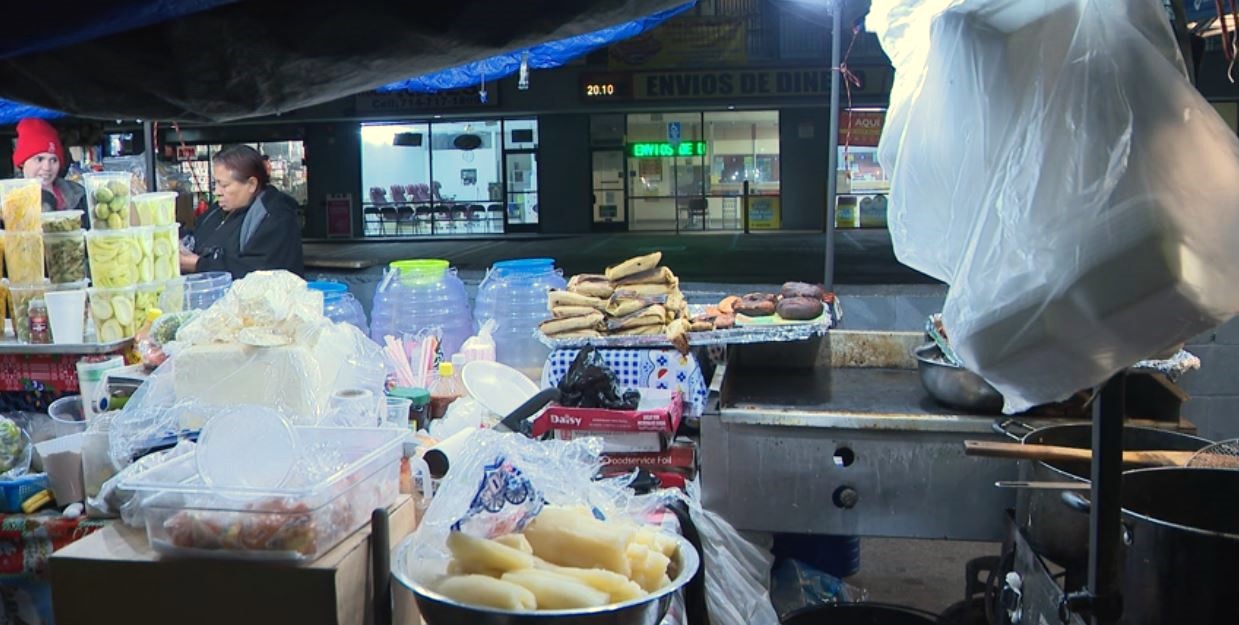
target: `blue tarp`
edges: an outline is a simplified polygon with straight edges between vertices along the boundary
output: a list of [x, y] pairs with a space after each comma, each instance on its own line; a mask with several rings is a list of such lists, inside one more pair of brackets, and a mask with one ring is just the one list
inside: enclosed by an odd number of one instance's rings
[[34, 117], [46, 119], [53, 119], [64, 117], [64, 113], [59, 112], [6, 100], [0, 99], [0, 124], [14, 124], [21, 119], [29, 117]]
[[527, 53], [529, 69], [548, 69], [558, 67], [598, 49], [619, 41], [634, 37], [693, 7], [697, 0], [692, 0], [684, 4], [631, 21], [599, 30], [526, 48], [402, 81], [387, 84], [377, 90], [381, 92], [405, 91], [414, 92], [435, 92], [470, 87], [518, 73], [523, 58]]

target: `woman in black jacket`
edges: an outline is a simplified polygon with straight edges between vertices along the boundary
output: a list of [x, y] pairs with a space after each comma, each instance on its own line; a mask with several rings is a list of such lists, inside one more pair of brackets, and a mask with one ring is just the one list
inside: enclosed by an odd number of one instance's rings
[[213, 157], [213, 170], [217, 205], [200, 218], [195, 229], [195, 243], [192, 251], [182, 250], [180, 261], [182, 272], [227, 271], [236, 280], [253, 271], [283, 269], [299, 274], [304, 272], [302, 245], [297, 203], [294, 199], [270, 185], [269, 175], [261, 155], [251, 147], [241, 145], [227, 148]]

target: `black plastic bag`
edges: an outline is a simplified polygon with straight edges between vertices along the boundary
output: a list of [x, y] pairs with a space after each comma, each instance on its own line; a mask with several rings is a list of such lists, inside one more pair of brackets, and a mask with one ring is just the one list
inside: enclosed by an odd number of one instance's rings
[[639, 391], [631, 390], [621, 393], [616, 382], [616, 377], [601, 355], [591, 346], [586, 346], [576, 356], [569, 370], [559, 384], [561, 405], [573, 407], [635, 410], [640, 400]]

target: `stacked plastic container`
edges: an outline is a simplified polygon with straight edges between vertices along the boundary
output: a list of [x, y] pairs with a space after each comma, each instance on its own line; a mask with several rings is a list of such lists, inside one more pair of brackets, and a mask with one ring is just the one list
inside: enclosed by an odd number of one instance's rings
[[188, 275], [168, 281], [158, 300], [161, 309], [165, 312], [173, 312], [185, 310], [202, 310], [208, 308], [226, 293], [232, 282], [231, 275], [226, 272], [202, 272]]
[[488, 320], [496, 320], [496, 326], [492, 334], [496, 348], [496, 360], [519, 370], [534, 379], [540, 379], [542, 368], [550, 350], [534, 336], [538, 324], [547, 318], [547, 292], [551, 289], [563, 289], [567, 286], [561, 270], [556, 269], [552, 258], [531, 258], [495, 262], [479, 286], [474, 315], [475, 327], [479, 328]]
[[455, 354], [473, 330], [467, 294], [463, 283], [446, 260], [432, 259], [394, 260], [376, 290], [371, 311], [370, 335], [378, 344], [383, 344], [385, 335], [400, 338], [407, 334], [416, 335], [426, 330], [438, 330], [441, 336], [441, 351], [445, 357]]
[[4, 282], [4, 295], [11, 304], [10, 315], [13, 320], [14, 330], [19, 341], [28, 343], [31, 339], [28, 310], [32, 301], [41, 300], [49, 287], [45, 274], [45, 256], [42, 223], [42, 189], [38, 181], [33, 179], [0, 180], [0, 209], [7, 229], [3, 234], [3, 253], [9, 278]]
[[324, 297], [324, 316], [335, 322], [349, 323], [357, 327], [365, 334], [369, 333], [367, 320], [363, 309], [360, 303], [348, 290], [347, 285], [333, 281], [311, 281], [306, 284], [311, 289], [321, 291]]

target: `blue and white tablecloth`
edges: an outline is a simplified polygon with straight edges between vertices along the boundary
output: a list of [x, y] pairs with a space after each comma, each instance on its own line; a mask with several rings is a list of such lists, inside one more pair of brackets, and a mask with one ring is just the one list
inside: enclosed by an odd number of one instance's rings
[[[692, 354], [684, 355], [673, 349], [646, 349], [615, 348], [597, 350], [616, 375], [618, 385], [622, 388], [655, 388], [681, 391], [686, 399], [685, 416], [698, 417], [703, 414], [708, 394], [708, 386], [697, 360]], [[545, 364], [541, 382], [543, 388], [556, 387], [566, 374], [579, 351], [578, 349], [561, 349], [552, 352]]]

